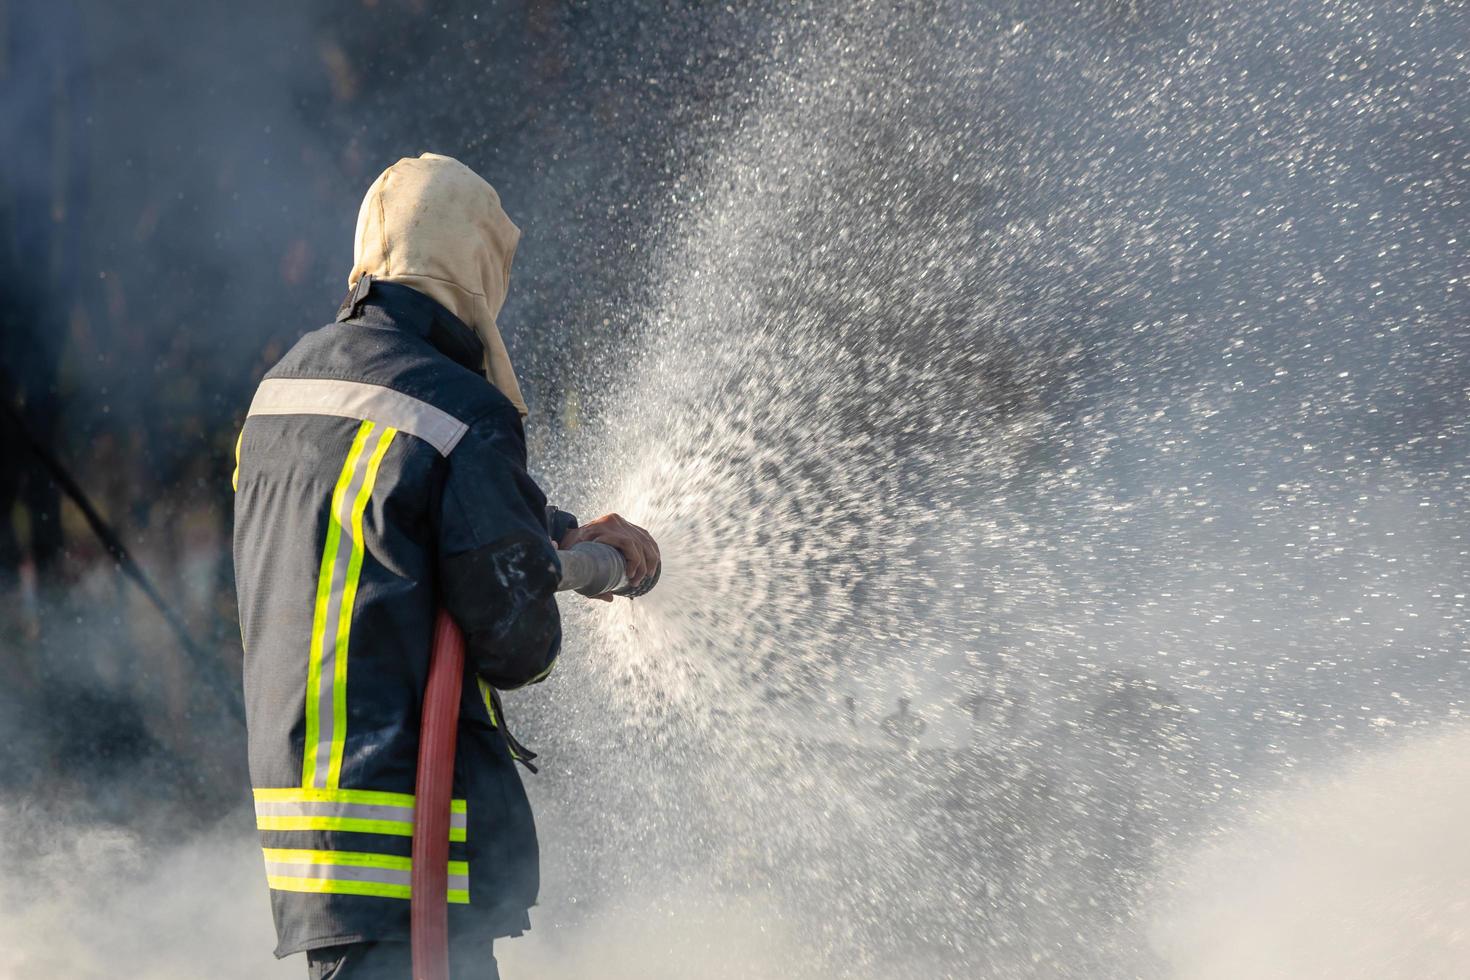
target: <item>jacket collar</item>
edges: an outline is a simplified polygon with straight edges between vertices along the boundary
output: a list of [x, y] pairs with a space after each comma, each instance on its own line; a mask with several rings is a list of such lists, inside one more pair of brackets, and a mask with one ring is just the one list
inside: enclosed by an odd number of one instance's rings
[[436, 301], [412, 288], [399, 284], [377, 280], [365, 273], [344, 301], [337, 314], [337, 322], [361, 321], [380, 322], [405, 330], [423, 338], [438, 350], [462, 366], [479, 374], [484, 368], [484, 347], [473, 330]]

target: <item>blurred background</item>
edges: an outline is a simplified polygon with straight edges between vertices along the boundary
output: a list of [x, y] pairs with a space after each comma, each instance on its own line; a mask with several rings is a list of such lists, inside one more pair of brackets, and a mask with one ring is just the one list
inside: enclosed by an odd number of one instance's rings
[[[679, 150], [697, 129], [711, 134], [739, 101], [755, 52], [764, 52], [776, 5], [359, 2], [273, 3], [234, 9], [167, 0], [136, 5], [4, 0], [0, 15], [0, 265], [0, 395], [24, 425], [0, 424], [0, 824], [6, 826], [4, 904], [14, 927], [0, 965], [3, 975], [163, 975], [194, 948], [141, 948], [98, 923], [129, 903], [101, 883], [156, 882], [130, 862], [232, 819], [231, 840], [249, 841], [242, 731], [233, 713], [241, 655], [230, 560], [230, 474], [235, 436], [258, 378], [301, 334], [329, 321], [346, 288], [357, 203], [375, 174], [399, 157], [429, 150], [454, 155], [494, 182], [523, 232], [511, 300], [500, 320], [539, 423], [531, 429], [536, 456], [561, 417], [576, 422], [576, 392], [559, 381], [597, 357], [600, 336], [625, 329], [657, 198], [690, 171]], [[27, 445], [27, 432], [64, 464], [185, 623], [192, 651], [124, 575]], [[86, 896], [32, 876], [37, 851], [70, 865], [91, 846], [101, 849]], [[240, 976], [260, 976], [271, 946], [263, 883], [245, 874], [253, 919]], [[82, 921], [106, 936], [65, 952]]]
[[[923, 0], [917, 3], [322, 0], [256, 5], [0, 1], [0, 706], [0, 976], [266, 976], [271, 938], [236, 709], [241, 654], [229, 556], [233, 441], [258, 378], [301, 334], [330, 320], [345, 290], [357, 203], [373, 177], [402, 155], [455, 155], [493, 183], [523, 234], [501, 323], [530, 405], [531, 466], [555, 502], [585, 515], [617, 508], [660, 535], [667, 570], [646, 604], [568, 611], [567, 656], [553, 683], [510, 700], [547, 769], [528, 783], [542, 826], [547, 883], [533, 933], [507, 949], [508, 976], [1415, 978], [1470, 976], [1467, 728], [1466, 499], [1470, 330], [1465, 233], [1470, 212], [1470, 12], [1443, 0]], [[124, 575], [41, 457], [63, 465], [179, 616], [187, 641]]]
[[[245, 16], [187, 3], [151, 3], [125, 10], [109, 4], [8, 2], [0, 10], [0, 125], [8, 138], [0, 203], [4, 392], [31, 432], [61, 459], [183, 617], [201, 652], [237, 678], [240, 656], [229, 552], [230, 473], [235, 435], [258, 378], [303, 332], [329, 321], [345, 289], [357, 203], [376, 173], [400, 156], [431, 150], [455, 155], [495, 183], [525, 233], [503, 322], [544, 438], [576, 394], [558, 382], [595, 356], [600, 336], [624, 329], [657, 199], [688, 172], [684, 141], [738, 103], [739, 80], [772, 28], [770, 8], [555, 3], [383, 3], [266, 4]], [[202, 802], [188, 817], [206, 821], [240, 800], [239, 731], [220, 719], [226, 695], [198, 684], [198, 669], [145, 598], [121, 576], [82, 518], [7, 424], [0, 487], [5, 742], [87, 784], [84, 792], [30, 765], [0, 766], [0, 779], [28, 792], [61, 793], [111, 819], [127, 819], [156, 794], [137, 777], [137, 764], [163, 767], [153, 778], [185, 781]]]

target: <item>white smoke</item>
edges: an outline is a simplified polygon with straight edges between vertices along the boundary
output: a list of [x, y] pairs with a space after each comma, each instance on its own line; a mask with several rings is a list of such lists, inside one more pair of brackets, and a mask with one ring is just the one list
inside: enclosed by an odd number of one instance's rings
[[237, 980], [303, 975], [301, 958], [276, 962], [269, 953], [274, 943], [263, 871], [254, 835], [223, 828], [176, 845], [156, 845], [129, 831], [61, 823], [36, 808], [0, 808], [0, 977], [92, 980], [193, 978], [204, 975]]
[[536, 928], [524, 938], [498, 943], [495, 950], [504, 976], [545, 980], [579, 980], [595, 976], [603, 980], [682, 980], [693, 976], [708, 980], [747, 980], [751, 978], [782, 978], [786, 980], [816, 980], [823, 975], [815, 955], [779, 909], [754, 897], [715, 899], [707, 889], [672, 889], [639, 907], [629, 906], [577, 929]]
[[[30, 978], [183, 980], [204, 975], [231, 980], [303, 976], [305, 958], [272, 959], [274, 938], [257, 842], [247, 828], [226, 825], [177, 845], [147, 840], [128, 830], [55, 823], [42, 811], [25, 806], [0, 810], [0, 978]], [[819, 966], [779, 910], [753, 896], [713, 899], [711, 889], [672, 885], [643, 904], [612, 909], [575, 928], [564, 928], [542, 915], [526, 938], [497, 942], [495, 951], [507, 976], [559, 980], [597, 976], [607, 980], [659, 980], [698, 976], [712, 980], [754, 977], [819, 978]]]
[[1258, 805], [1242, 825], [1178, 864], [1156, 913], [1153, 942], [1177, 980], [1370, 980], [1427, 980], [1470, 976], [1470, 813], [1470, 729], [1463, 728], [1357, 760], [1338, 771], [1276, 794]]

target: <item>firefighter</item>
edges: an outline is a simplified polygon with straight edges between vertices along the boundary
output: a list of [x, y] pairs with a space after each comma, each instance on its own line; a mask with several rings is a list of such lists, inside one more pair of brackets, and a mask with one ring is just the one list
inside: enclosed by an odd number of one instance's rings
[[466, 666], [451, 812], [449, 889], [452, 972], [458, 979], [497, 977], [491, 941], [526, 931], [540, 881], [533, 818], [515, 764], [533, 757], [510, 734], [498, 692], [540, 682], [552, 672], [560, 646], [557, 546], [596, 539], [623, 551], [629, 582], [641, 582], [659, 563], [658, 547], [646, 532], [613, 514], [585, 524], [552, 507], [529, 475], [522, 421], [527, 411], [497, 324], [519, 235], [489, 184], [453, 158], [426, 154], [398, 161], [377, 178], [360, 207], [349, 293], [333, 323], [306, 335], [268, 372], [254, 396], [237, 447], [234, 550], [243, 642], [250, 771], [280, 956], [306, 951], [311, 977], [344, 980], [409, 976], [409, 890], [418, 732], [435, 610], [445, 606], [466, 637]]

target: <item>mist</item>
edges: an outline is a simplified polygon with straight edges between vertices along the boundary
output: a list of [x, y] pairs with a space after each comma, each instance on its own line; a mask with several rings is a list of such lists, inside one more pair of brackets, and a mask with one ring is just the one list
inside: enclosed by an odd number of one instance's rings
[[116, 825], [84, 823], [11, 803], [0, 811], [0, 860], [5, 871], [0, 892], [0, 976], [57, 978], [192, 977], [205, 968], [219, 976], [241, 978], [299, 976], [303, 968], [297, 961], [272, 961], [273, 932], [266, 892], [261, 888], [259, 852], [246, 821], [233, 821], [210, 832], [154, 835]]
[[1463, 915], [1470, 897], [1466, 849], [1459, 842], [1459, 826], [1470, 803], [1470, 788], [1458, 763], [1466, 748], [1466, 730], [1460, 727], [1356, 756], [1300, 781], [1290, 789], [1252, 801], [1237, 825], [1224, 829], [1162, 877], [1152, 939], [1178, 977], [1194, 980], [1235, 977], [1447, 978], [1463, 974], [1467, 954]]

